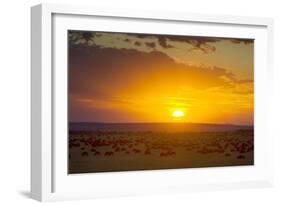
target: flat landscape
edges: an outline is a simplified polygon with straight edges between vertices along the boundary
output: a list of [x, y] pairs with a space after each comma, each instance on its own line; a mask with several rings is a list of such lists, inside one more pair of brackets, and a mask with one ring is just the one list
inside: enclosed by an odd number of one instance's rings
[[170, 123], [120, 124], [86, 123], [71, 123], [69, 135], [69, 174], [82, 173], [128, 171], [145, 170], [166, 169], [189, 168], [227, 166], [254, 165], [254, 141], [253, 126], [247, 126], [223, 125], [202, 124]]

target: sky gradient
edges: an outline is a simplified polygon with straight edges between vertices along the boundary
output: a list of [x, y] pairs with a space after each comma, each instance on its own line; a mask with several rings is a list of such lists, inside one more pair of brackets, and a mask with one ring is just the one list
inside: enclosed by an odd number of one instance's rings
[[[254, 100], [254, 81], [253, 70], [254, 41], [249, 39], [231, 39], [212, 37], [175, 36], [167, 35], [139, 34], [77, 31], [69, 31], [68, 36], [69, 108], [69, 117], [71, 122], [183, 122], [229, 124], [253, 124]], [[175, 120], [172, 115], [177, 109], [185, 113], [184, 117]]]

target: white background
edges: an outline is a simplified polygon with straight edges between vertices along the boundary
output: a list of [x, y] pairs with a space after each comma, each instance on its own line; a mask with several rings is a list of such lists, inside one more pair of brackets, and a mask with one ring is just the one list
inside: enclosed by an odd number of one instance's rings
[[[1, 66], [0, 85], [0, 92], [1, 96], [0, 107], [0, 126], [1, 130], [0, 155], [0, 205], [35, 205], [39, 203], [29, 198], [30, 166], [30, 46], [30, 6], [40, 3], [40, 1], [30, 0], [10, 0], [1, 2], [0, 23], [1, 27], [0, 36], [0, 62]], [[143, 10], [176, 11], [197, 13], [260, 16], [273, 17], [275, 21], [275, 32], [274, 52], [275, 64], [274, 69], [275, 75], [274, 84], [275, 91], [271, 94], [275, 97], [270, 111], [271, 119], [271, 127], [272, 131], [275, 135], [275, 187], [268, 189], [248, 189], [232, 191], [225, 191], [194, 193], [171, 195], [161, 195], [90, 200], [66, 202], [48, 203], [46, 204], [73, 205], [81, 204], [86, 205], [178, 205], [226, 205], [230, 206], [235, 205], [281, 205], [281, 184], [280, 180], [281, 174], [281, 134], [280, 130], [281, 122], [281, 73], [281, 64], [278, 60], [281, 53], [281, 40], [276, 37], [281, 36], [281, 15], [280, 11], [281, 5], [278, 5], [278, 1], [268, 0], [253, 1], [239, 0], [232, 1], [218, 0], [205, 1], [201, 0], [192, 1], [184, 0], [183, 1], [177, 0], [170, 1], [158, 0], [143, 0], [139, 1], [127, 0], [63, 0], [59, 1], [48, 1], [56, 3], [77, 3], [86, 5], [131, 8]]]

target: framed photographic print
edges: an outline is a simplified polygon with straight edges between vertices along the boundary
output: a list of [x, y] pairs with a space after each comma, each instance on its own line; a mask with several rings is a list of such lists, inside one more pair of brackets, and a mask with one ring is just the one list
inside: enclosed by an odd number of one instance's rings
[[42, 201], [66, 199], [75, 199], [124, 195], [187, 191], [195, 191], [272, 186], [272, 137], [268, 129], [267, 111], [270, 98], [269, 93], [272, 64], [272, 20], [267, 18], [200, 15], [179, 13], [152, 13], [145, 11], [128, 11], [48, 4], [32, 7], [32, 110], [31, 193], [33, 198]]

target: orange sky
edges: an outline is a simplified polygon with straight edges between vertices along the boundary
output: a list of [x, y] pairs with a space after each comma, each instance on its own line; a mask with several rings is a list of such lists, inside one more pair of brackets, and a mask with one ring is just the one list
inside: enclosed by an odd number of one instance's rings
[[[232, 39], [201, 37], [175, 36], [95, 32], [89, 32], [69, 31], [69, 109], [70, 121], [77, 122], [184, 122], [211, 123], [253, 124], [253, 50], [254, 44], [252, 40], [244, 39]], [[183, 111], [185, 116], [176, 120], [172, 115], [175, 110]]]

